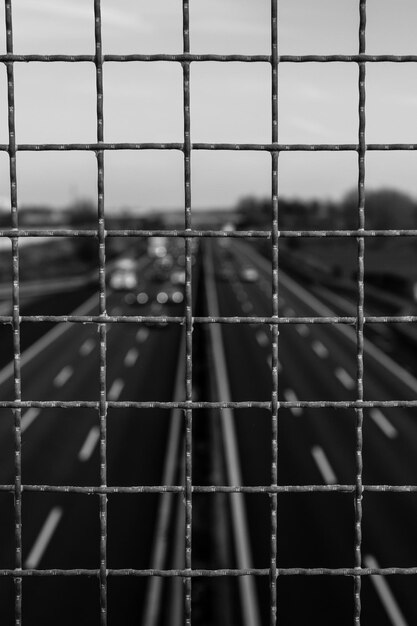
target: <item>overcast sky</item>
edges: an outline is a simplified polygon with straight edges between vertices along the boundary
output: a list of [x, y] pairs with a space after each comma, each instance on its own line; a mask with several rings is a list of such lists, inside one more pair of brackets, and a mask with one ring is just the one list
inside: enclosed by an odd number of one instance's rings
[[[22, 143], [92, 142], [96, 141], [95, 70], [93, 63], [64, 64], [15, 64], [17, 142]], [[269, 142], [271, 137], [270, 65], [194, 63], [191, 69], [191, 106], [192, 142]], [[358, 69], [355, 64], [282, 64], [279, 70], [279, 141], [284, 143], [357, 142]], [[174, 63], [107, 63], [104, 70], [105, 141], [170, 142], [183, 140], [181, 66]], [[105, 160], [105, 207], [181, 207], [183, 203], [183, 158], [180, 152], [135, 152], [107, 152]], [[94, 54], [93, 0], [13, 0], [14, 53], [37, 53]], [[284, 54], [358, 53], [358, 0], [279, 0], [279, 53]], [[191, 52], [268, 54], [270, 50], [270, 0], [190, 0]], [[182, 0], [102, 0], [103, 36], [104, 53], [182, 53]], [[417, 64], [367, 64], [367, 142], [417, 142]], [[96, 160], [91, 153], [25, 153], [18, 153], [18, 195], [20, 204], [43, 203], [64, 206], [78, 198], [93, 198], [96, 191]], [[270, 193], [270, 157], [268, 153], [195, 152], [192, 157], [193, 207], [232, 206], [238, 198], [250, 194], [264, 196]], [[281, 195], [306, 198], [319, 197], [338, 199], [357, 184], [357, 156], [353, 153], [289, 153], [280, 155], [279, 182]], [[417, 0], [368, 0], [367, 53], [417, 54]], [[417, 196], [417, 154], [396, 152], [367, 154], [367, 182], [370, 188], [392, 186]], [[6, 70], [0, 67], [0, 143], [8, 143]], [[0, 199], [9, 195], [7, 153], [0, 153]], [[5, 26], [0, 31], [0, 52], [5, 53]], [[0, 5], [0, 19], [4, 25], [4, 2]]]

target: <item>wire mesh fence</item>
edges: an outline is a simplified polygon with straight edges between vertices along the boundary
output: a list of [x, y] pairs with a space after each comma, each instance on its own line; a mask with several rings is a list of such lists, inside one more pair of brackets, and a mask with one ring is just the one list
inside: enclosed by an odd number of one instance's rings
[[[14, 494], [15, 568], [0, 570], [0, 576], [13, 578], [15, 587], [15, 624], [22, 623], [22, 579], [28, 577], [64, 576], [96, 578], [100, 591], [100, 618], [103, 625], [107, 623], [107, 589], [109, 577], [177, 577], [184, 580], [183, 592], [185, 624], [192, 624], [192, 580], [203, 577], [268, 577], [270, 592], [270, 625], [277, 622], [277, 582], [281, 576], [337, 576], [353, 578], [354, 623], [361, 623], [361, 580], [372, 574], [395, 575], [417, 575], [417, 567], [362, 567], [362, 500], [365, 492], [417, 492], [417, 485], [375, 485], [363, 483], [363, 411], [370, 408], [417, 407], [417, 400], [365, 401], [363, 391], [364, 357], [364, 327], [373, 323], [416, 323], [417, 315], [364, 316], [365, 243], [369, 238], [416, 237], [417, 229], [387, 230], [366, 229], [365, 182], [365, 156], [367, 151], [415, 151], [415, 143], [366, 143], [366, 66], [370, 63], [416, 63], [417, 55], [366, 55], [366, 0], [358, 0], [359, 20], [358, 55], [280, 55], [278, 37], [278, 0], [271, 0], [270, 18], [271, 50], [269, 55], [244, 55], [192, 54], [190, 43], [189, 0], [182, 1], [183, 49], [182, 54], [103, 54], [101, 1], [93, 0], [95, 24], [95, 55], [13, 54], [12, 0], [5, 0], [6, 54], [0, 55], [0, 61], [7, 69], [8, 143], [0, 146], [9, 157], [11, 213], [11, 227], [0, 230], [0, 237], [11, 239], [13, 266], [12, 315], [0, 315], [0, 323], [12, 325], [13, 332], [14, 399], [0, 402], [0, 407], [14, 410], [14, 483], [1, 485], [0, 490]], [[96, 143], [16, 144], [14, 67], [17, 63], [90, 63], [95, 66], [96, 86]], [[191, 139], [190, 65], [205, 62], [228, 63], [269, 63], [271, 74], [271, 143], [193, 143]], [[358, 66], [358, 138], [355, 144], [280, 144], [279, 139], [279, 66], [283, 63], [349, 63]], [[183, 141], [179, 143], [106, 143], [104, 138], [103, 67], [105, 63], [158, 62], [181, 64], [183, 74]], [[271, 228], [267, 230], [200, 230], [192, 227], [191, 164], [193, 151], [261, 151], [271, 154]], [[104, 205], [104, 156], [106, 151], [176, 150], [184, 155], [184, 229], [106, 229]], [[106, 309], [106, 240], [116, 237], [129, 238], [158, 236], [178, 238], [185, 240], [185, 310], [182, 316], [110, 315]], [[206, 238], [263, 239], [272, 242], [272, 314], [267, 316], [193, 316], [192, 241]], [[349, 230], [281, 230], [278, 194], [280, 152], [352, 152], [358, 155], [358, 189], [357, 228]], [[98, 242], [99, 312], [95, 315], [22, 315], [19, 285], [19, 243], [24, 237], [69, 237], [91, 238]], [[16, 154], [23, 151], [38, 152], [83, 151], [95, 153], [97, 160], [97, 226], [93, 229], [32, 229], [19, 227], [18, 189]], [[94, 401], [47, 401], [21, 400], [21, 324], [41, 322], [91, 324], [98, 328], [100, 341], [100, 397]], [[184, 400], [172, 402], [153, 401], [141, 402], [109, 400], [106, 388], [106, 324], [136, 324], [162, 322], [184, 325], [185, 335]], [[193, 328], [200, 324], [265, 324], [272, 329], [272, 395], [270, 401], [202, 401], [193, 399]], [[357, 310], [354, 316], [279, 316], [279, 239], [326, 238], [354, 239], [357, 243]], [[100, 485], [95, 487], [24, 484], [22, 480], [22, 410], [30, 408], [81, 408], [95, 409], [99, 417]], [[271, 420], [271, 482], [262, 486], [226, 485], [193, 485], [193, 411], [203, 408], [218, 409], [262, 408], [269, 411]], [[107, 412], [115, 408], [145, 408], [182, 409], [184, 422], [185, 484], [181, 485], [108, 486], [107, 481]], [[279, 327], [299, 323], [329, 325], [340, 324], [354, 326], [356, 333], [356, 399], [351, 401], [279, 401]], [[278, 458], [280, 447], [278, 429], [280, 409], [327, 407], [356, 410], [355, 480], [353, 484], [307, 485], [279, 485], [278, 480]], [[242, 569], [197, 569], [192, 567], [192, 529], [193, 493], [253, 493], [268, 494], [271, 506], [269, 567]], [[22, 559], [22, 496], [24, 492], [77, 493], [96, 496], [99, 500], [100, 530], [100, 566], [96, 569], [41, 569], [24, 567]], [[107, 496], [115, 493], [177, 493], [183, 496], [185, 516], [184, 541], [185, 568], [180, 569], [112, 569], [107, 566]], [[278, 495], [282, 493], [310, 493], [339, 492], [353, 494], [355, 503], [354, 536], [354, 566], [345, 568], [284, 568], [279, 566]]]

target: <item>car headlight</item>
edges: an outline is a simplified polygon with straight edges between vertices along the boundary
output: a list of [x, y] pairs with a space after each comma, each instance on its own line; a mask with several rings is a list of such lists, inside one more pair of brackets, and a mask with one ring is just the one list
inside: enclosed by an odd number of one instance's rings
[[142, 292], [138, 293], [136, 298], [139, 305], [140, 304], [145, 304], [149, 301], [149, 297], [147, 293], [145, 292]]
[[136, 299], [134, 294], [132, 293], [127, 293], [124, 298], [125, 302], [129, 305], [133, 305], [135, 303]]
[[157, 298], [156, 298], [158, 303], [163, 304], [167, 303], [168, 299], [168, 294], [165, 292], [160, 292], [157, 294]]
[[184, 296], [182, 292], [180, 291], [175, 291], [172, 295], [172, 301], [177, 304], [183, 302], [184, 298]]

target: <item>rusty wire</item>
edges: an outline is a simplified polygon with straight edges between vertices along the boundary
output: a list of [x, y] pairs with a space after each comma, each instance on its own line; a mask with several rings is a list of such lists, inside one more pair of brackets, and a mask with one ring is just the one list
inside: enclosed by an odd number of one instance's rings
[[[363, 509], [362, 505], [363, 489], [363, 409], [359, 408], [355, 410], [356, 416], [356, 439], [355, 462], [356, 469], [355, 488], [354, 555], [354, 562], [356, 570], [362, 567], [362, 525]], [[363, 400], [364, 352], [364, 265], [365, 241], [361, 234], [357, 239], [358, 262], [357, 279], [357, 318], [356, 331], [357, 353], [356, 357], [357, 377], [357, 396], [359, 401]], [[365, 86], [366, 64], [361, 60], [359, 67], [358, 87], [359, 91], [359, 124], [358, 133], [359, 137], [358, 166], [358, 230], [362, 233], [365, 227], [365, 156], [366, 152], [365, 137]], [[360, 54], [365, 54], [366, 8], [366, 0], [359, 0], [359, 50]], [[359, 626], [361, 619], [361, 577], [356, 575], [354, 579], [354, 623]]]
[[[100, 465], [100, 485], [105, 489], [107, 485], [107, 413], [106, 380], [106, 353], [107, 349], [106, 332], [106, 324], [102, 322], [98, 326], [99, 334], [100, 388], [99, 417], [100, 439], [99, 443]], [[97, 235], [99, 247], [99, 313], [101, 318], [106, 315], [105, 238], [104, 189], [104, 150], [97, 150], [97, 205], [98, 227]], [[99, 145], [104, 139], [103, 84], [103, 62], [101, 20], [101, 0], [94, 0], [95, 36], [96, 97], [97, 139]], [[107, 497], [106, 493], [99, 494], [100, 542], [99, 548], [100, 558], [99, 582], [100, 588], [100, 622], [103, 626], [107, 625]]]
[[[200, 577], [243, 576], [267, 576], [270, 583], [270, 623], [275, 625], [277, 608], [276, 583], [279, 576], [321, 575], [348, 576], [354, 578], [354, 620], [359, 625], [361, 617], [361, 578], [373, 574], [417, 575], [417, 568], [367, 568], [361, 564], [362, 518], [362, 498], [364, 492], [388, 492], [417, 493], [417, 485], [363, 485], [363, 409], [374, 407], [394, 407], [417, 408], [417, 400], [365, 401], [363, 397], [363, 353], [365, 325], [371, 323], [416, 323], [417, 316], [364, 316], [364, 269], [365, 239], [377, 237], [416, 237], [417, 229], [387, 230], [367, 230], [365, 223], [365, 156], [367, 151], [416, 151], [416, 143], [365, 143], [365, 72], [367, 63], [417, 63], [417, 55], [369, 55], [365, 53], [366, 17], [366, 0], [359, 0], [359, 53], [351, 55], [280, 55], [278, 48], [278, 0], [271, 0], [271, 53], [267, 55], [246, 55], [190, 54], [189, 0], [182, 0], [183, 34], [183, 52], [179, 54], [103, 54], [101, 30], [101, 0], [94, 0], [95, 55], [67, 55], [13, 54], [12, 0], [5, 1], [6, 54], [0, 54], [0, 61], [7, 70], [8, 144], [0, 144], [0, 151], [9, 154], [11, 228], [0, 229], [0, 237], [11, 239], [13, 267], [12, 315], [0, 315], [0, 323], [13, 325], [14, 400], [0, 402], [0, 407], [14, 409], [15, 480], [13, 484], [0, 486], [0, 492], [13, 492], [15, 505], [15, 569], [0, 569], [0, 576], [12, 576], [15, 586], [15, 624], [22, 622], [22, 578], [33, 576], [88, 576], [97, 578], [100, 586], [101, 626], [107, 624], [107, 576], [184, 577], [185, 621], [191, 626], [192, 579]], [[94, 63], [96, 74], [97, 143], [17, 144], [15, 136], [15, 100], [14, 63]], [[270, 143], [192, 143], [190, 132], [190, 64], [204, 62], [268, 63], [271, 67], [272, 103]], [[278, 136], [278, 68], [280, 63], [355, 63], [359, 69], [359, 130], [357, 143], [319, 144], [280, 144]], [[184, 137], [182, 142], [154, 143], [104, 142], [103, 88], [102, 73], [105, 62], [158, 62], [180, 63], [183, 70], [183, 103]], [[185, 315], [173, 317], [107, 315], [106, 310], [105, 273], [105, 239], [111, 237], [151, 237], [160, 235], [185, 239], [186, 267]], [[191, 195], [191, 152], [198, 151], [262, 151], [271, 153], [272, 186], [271, 191], [272, 209], [271, 230], [226, 231], [193, 229]], [[123, 150], [177, 150], [184, 154], [184, 229], [164, 230], [129, 229], [123, 230], [106, 230], [104, 208], [104, 152]], [[191, 254], [192, 240], [206, 237], [269, 239], [272, 244], [272, 316], [254, 317], [197, 317], [192, 314], [192, 277]], [[183, 324], [186, 338], [185, 400], [176, 402], [114, 402], [106, 400], [106, 324], [155, 322]], [[357, 312], [356, 316], [318, 317], [283, 317], [278, 315], [278, 246], [280, 238], [326, 238], [355, 238], [358, 243]], [[97, 229], [81, 230], [74, 229], [46, 230], [20, 228], [18, 218], [16, 153], [27, 151], [91, 151], [97, 155]], [[95, 402], [67, 401], [21, 401], [21, 377], [20, 322], [88, 323], [98, 325], [100, 340], [100, 399]], [[195, 402], [192, 397], [192, 325], [213, 323], [232, 324], [266, 324], [272, 328], [272, 401], [221, 402]], [[358, 228], [349, 230], [279, 230], [278, 159], [280, 152], [356, 152], [358, 156]], [[90, 237], [98, 240], [99, 315], [21, 315], [19, 292], [19, 238], [40, 237]], [[261, 408], [270, 412], [272, 427], [271, 447], [272, 451], [271, 484], [252, 487], [241, 485], [197, 486], [192, 483], [192, 413], [200, 408]], [[107, 409], [116, 408], [181, 408], [185, 413], [185, 485], [108, 487], [106, 474]], [[49, 408], [93, 408], [98, 412], [100, 428], [100, 486], [83, 486], [22, 485], [21, 444], [21, 410], [28, 407]], [[356, 328], [357, 397], [356, 401], [314, 401], [278, 402], [278, 325], [295, 323], [318, 324], [349, 324]], [[352, 409], [356, 410], [356, 483], [348, 485], [278, 485], [277, 467], [279, 446], [278, 431], [278, 410], [297, 407]], [[228, 569], [214, 570], [192, 569], [192, 493], [265, 493], [271, 498], [270, 568], [261, 569]], [[100, 569], [52, 570], [22, 569], [22, 495], [24, 491], [98, 495], [100, 504]], [[183, 493], [185, 512], [185, 569], [168, 570], [107, 568], [107, 495], [111, 493], [169, 493]], [[280, 568], [277, 537], [278, 493], [340, 492], [355, 495], [355, 559], [353, 568]]]
[[[279, 289], [279, 213], [278, 190], [278, 152], [271, 152], [271, 180], [272, 222], [271, 234], [272, 244], [272, 316], [278, 319]], [[279, 385], [278, 374], [278, 359], [279, 351], [278, 346], [279, 328], [277, 324], [271, 326], [272, 342], [272, 383], [271, 406], [271, 486], [275, 488], [278, 484], [278, 417], [279, 413], [278, 400]], [[271, 143], [278, 143], [278, 5], [277, 0], [271, 0], [271, 117]], [[270, 557], [270, 573], [269, 577], [270, 595], [270, 624], [276, 624], [277, 618], [277, 568], [278, 500], [276, 492], [270, 495], [271, 502]]]
[[[22, 458], [21, 409], [17, 408], [14, 411], [14, 447], [15, 469], [14, 497], [15, 533], [15, 570], [19, 572], [22, 568]], [[14, 65], [9, 61], [6, 65], [8, 86], [7, 95], [8, 103], [9, 161], [11, 212], [11, 223], [13, 229], [18, 230], [17, 182], [16, 163], [15, 103], [14, 78]], [[13, 282], [12, 295], [13, 314], [11, 322], [13, 331], [13, 358], [14, 380], [14, 397], [16, 401], [21, 400], [20, 339], [19, 263], [19, 240], [15, 238], [12, 242], [12, 278]], [[8, 54], [13, 52], [12, 8], [10, 0], [6, 0], [5, 5], [6, 46]], [[18, 575], [14, 578], [15, 594], [15, 623], [20, 625], [22, 613], [22, 578]]]

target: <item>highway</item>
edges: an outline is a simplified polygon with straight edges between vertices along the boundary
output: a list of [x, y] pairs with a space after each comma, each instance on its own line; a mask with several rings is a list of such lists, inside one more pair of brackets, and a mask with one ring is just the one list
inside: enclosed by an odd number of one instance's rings
[[[97, 411], [89, 408], [31, 408], [22, 410], [22, 484], [85, 487], [100, 486], [100, 425]], [[354, 409], [297, 407], [278, 410], [278, 485], [355, 485], [356, 416]], [[95, 324], [49, 324], [22, 323], [22, 400], [97, 401], [100, 395], [100, 339]], [[157, 325], [113, 323], [107, 327], [106, 381], [107, 401], [170, 401], [184, 398], [184, 327], [177, 324]], [[340, 325], [298, 323], [279, 325], [279, 401], [343, 401], [356, 399], [356, 338], [354, 328]], [[194, 400], [271, 401], [272, 388], [270, 327], [259, 324], [195, 324], [193, 336], [195, 365]], [[100, 568], [100, 523], [99, 496], [80, 493], [22, 491], [23, 564], [25, 568], [96, 569]], [[208, 412], [194, 410], [193, 484], [264, 486], [271, 482], [271, 414], [267, 409], [249, 408]], [[109, 408], [107, 416], [107, 485], [118, 487], [182, 483], [184, 472], [183, 418], [180, 410]], [[284, 493], [278, 495], [277, 565], [282, 568], [354, 567], [354, 493]], [[184, 566], [184, 509], [182, 497], [143, 493], [109, 493], [107, 516], [107, 569], [171, 568]], [[223, 498], [194, 494], [194, 568], [270, 567], [270, 504], [268, 494], [228, 495]], [[250, 243], [231, 238], [227, 246], [214, 239], [202, 243], [193, 271], [195, 288], [194, 315], [271, 316], [271, 267]], [[412, 409], [372, 409], [364, 409], [363, 482], [369, 485], [417, 485], [417, 428]], [[362, 558], [364, 567], [411, 567], [417, 564], [416, 503], [415, 493], [366, 493], [363, 499]], [[109, 275], [120, 275], [108, 285], [107, 312], [114, 315], [184, 315], [180, 252], [174, 250], [175, 264], [167, 268], [147, 255], [133, 261], [138, 284], [129, 285], [129, 262], [110, 268]], [[353, 579], [346, 576], [280, 576], [278, 579], [278, 624], [353, 624]], [[23, 578], [23, 624], [67, 624], [100, 624], [100, 599], [97, 578], [52, 576]], [[144, 577], [108, 576], [108, 624], [183, 624], [182, 583], [163, 584], [156, 577], [149, 584]], [[193, 624], [269, 624], [268, 577], [240, 577], [240, 581], [207, 582], [208, 593], [202, 592], [204, 581], [193, 580]], [[366, 333], [364, 389], [365, 400], [415, 400], [417, 385], [410, 349], [401, 351], [401, 338], [382, 329]], [[403, 626], [417, 623], [413, 576], [362, 577], [362, 625]], [[279, 314], [290, 317], [352, 315], [353, 303], [316, 284], [304, 282], [280, 270]], [[49, 295], [29, 305], [24, 312], [98, 314], [98, 294], [92, 286], [54, 298]], [[0, 493], [0, 569], [14, 568], [15, 560], [13, 493]], [[14, 434], [12, 410], [0, 409], [0, 484], [14, 484]], [[14, 399], [11, 330], [5, 327], [0, 376], [0, 400]], [[8, 577], [0, 577], [1, 624], [14, 624], [13, 583]], [[225, 610], [208, 610], [220, 598]]]
[[[44, 409], [30, 408], [22, 411], [22, 480], [24, 484], [91, 486], [100, 486], [99, 417], [96, 410], [85, 408], [66, 409], [58, 408]], [[99, 497], [76, 493], [46, 493], [24, 492], [22, 502], [23, 560], [25, 568], [96, 569], [100, 566], [99, 542], [100, 534]], [[109, 324], [107, 330], [107, 399], [114, 401], [173, 400], [179, 385], [176, 375], [180, 362], [184, 360], [180, 348], [182, 330], [179, 325], [153, 326], [130, 324]], [[94, 324], [61, 324], [31, 343], [22, 357], [22, 400], [97, 400], [99, 396], [99, 335]], [[170, 423], [170, 411], [159, 409], [109, 409], [107, 416], [107, 485], [120, 487], [161, 484]], [[107, 545], [107, 568], [148, 568], [154, 539], [154, 525], [158, 508], [158, 494], [110, 494], [108, 498]], [[32, 578], [23, 580], [23, 619], [26, 624], [54, 624], [58, 618], [60, 624], [99, 624], [100, 609], [97, 579], [52, 577], [46, 579]], [[148, 589], [145, 578], [112, 578], [108, 582], [108, 614], [114, 623], [139, 623]], [[108, 290], [107, 311], [111, 314], [154, 314], [173, 315], [182, 314], [183, 305], [172, 303], [161, 306], [151, 303], [139, 306], [127, 304], [124, 291]], [[14, 567], [14, 515], [12, 494], [2, 494], [0, 568]], [[2, 484], [14, 484], [13, 412], [2, 409], [0, 479]], [[0, 589], [2, 624], [14, 624], [13, 589], [9, 581], [2, 577]], [[6, 365], [0, 374], [2, 399], [13, 399], [13, 379]], [[73, 312], [88, 315], [98, 313], [98, 294], [94, 293]], [[142, 264], [146, 281], [150, 272], [150, 259]], [[165, 285], [161, 282], [157, 286], [163, 293]]]
[[[279, 338], [279, 401], [331, 401], [354, 400], [356, 395], [356, 341], [354, 329], [336, 325], [311, 324], [281, 324]], [[355, 413], [353, 409], [296, 408], [279, 410], [278, 461], [278, 482], [284, 485], [355, 484]], [[321, 493], [297, 493], [278, 496], [278, 567], [354, 567], [354, 494]], [[411, 410], [373, 408], [364, 411], [364, 484], [415, 484], [417, 467], [415, 453], [417, 430]], [[363, 501], [363, 565], [410, 567], [417, 562], [417, 544], [414, 526], [417, 510], [414, 495], [408, 494], [366, 492]], [[271, 266], [247, 244], [236, 241], [228, 247], [212, 246], [221, 316], [271, 316]], [[349, 624], [353, 623], [353, 583], [347, 577], [282, 577], [278, 584], [278, 616], [286, 624], [314, 623], [312, 613], [317, 614], [317, 623]], [[268, 327], [254, 324], [223, 324], [222, 328], [231, 399], [236, 401], [271, 400], [271, 336]], [[268, 485], [271, 477], [271, 416], [261, 409], [235, 409], [235, 425], [244, 485]], [[362, 581], [362, 619], [364, 624], [416, 624], [417, 615], [413, 598], [413, 576], [388, 577], [388, 592], [367, 578]], [[365, 400], [410, 400], [416, 397], [417, 379], [368, 341], [365, 345], [365, 367], [364, 386]], [[280, 270], [279, 289], [279, 314], [290, 317], [333, 316], [338, 314], [316, 296], [308, 285], [304, 286]], [[247, 495], [246, 504], [254, 567], [268, 567], [270, 512], [268, 498], [261, 495]], [[249, 282], [242, 281], [242, 267], [256, 267], [260, 278]], [[260, 606], [268, 603], [267, 586], [258, 584]]]

